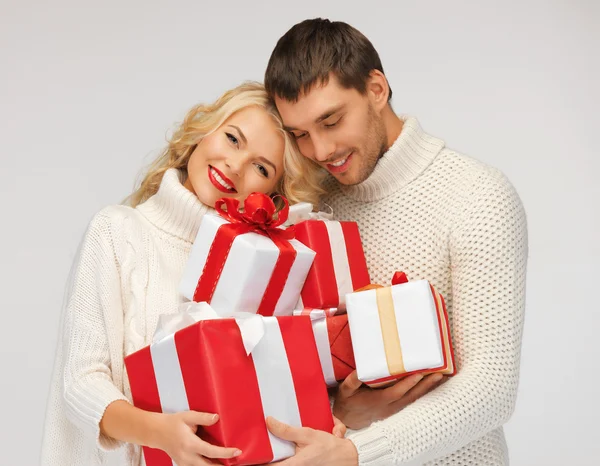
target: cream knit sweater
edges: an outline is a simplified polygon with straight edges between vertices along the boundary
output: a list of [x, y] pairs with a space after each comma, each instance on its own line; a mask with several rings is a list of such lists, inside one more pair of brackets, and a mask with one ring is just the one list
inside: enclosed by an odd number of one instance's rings
[[525, 278], [527, 255], [527, 234], [525, 214], [519, 197], [509, 182], [499, 171], [444, 147], [443, 141], [424, 133], [415, 118], [403, 118], [405, 122], [400, 136], [380, 160], [371, 176], [358, 186], [344, 187], [331, 178], [327, 185], [326, 203], [332, 205], [336, 218], [358, 221], [372, 282], [388, 284], [395, 270], [403, 270], [411, 280], [428, 279], [446, 298], [453, 335], [458, 374], [443, 385], [390, 418], [348, 435], [357, 447], [361, 465], [415, 464], [484, 466], [509, 464], [502, 426], [509, 418], [514, 408], [518, 382], [521, 341], [525, 302]]
[[178, 171], [170, 170], [165, 173], [159, 192], [137, 208], [114, 206], [105, 208], [94, 217], [82, 243], [72, 271], [67, 298], [61, 321], [61, 331], [52, 379], [46, 415], [41, 464], [47, 466], [142, 465], [141, 448], [130, 444], [124, 445], [100, 435], [99, 423], [107, 406], [117, 399], [130, 399], [131, 395], [124, 369], [124, 357], [150, 343], [160, 314], [176, 312], [180, 301], [178, 289], [179, 282], [202, 217], [209, 209], [181, 184]]

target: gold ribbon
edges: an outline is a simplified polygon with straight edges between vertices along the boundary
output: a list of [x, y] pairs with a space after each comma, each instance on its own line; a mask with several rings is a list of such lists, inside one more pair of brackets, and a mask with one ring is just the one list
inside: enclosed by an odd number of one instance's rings
[[404, 365], [403, 360], [394, 306], [391, 287], [382, 287], [376, 289], [376, 299], [387, 363], [390, 375], [398, 375], [406, 372]]

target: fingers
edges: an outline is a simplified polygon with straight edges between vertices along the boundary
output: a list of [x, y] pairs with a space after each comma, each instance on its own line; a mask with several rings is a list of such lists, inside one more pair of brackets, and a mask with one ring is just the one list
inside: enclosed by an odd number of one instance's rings
[[218, 422], [219, 418], [218, 414], [198, 412], [199, 411], [189, 411], [184, 413], [184, 420], [188, 425], [199, 426], [209, 426], [213, 425]]
[[294, 427], [279, 421], [269, 415], [266, 420], [267, 426], [270, 432], [277, 437], [298, 444], [303, 444], [308, 443], [310, 436], [311, 429]]
[[382, 389], [382, 396], [388, 403], [392, 403], [399, 400], [403, 397], [423, 379], [423, 374], [415, 374], [401, 379], [393, 385], [389, 387]]
[[357, 372], [354, 371], [348, 375], [345, 380], [341, 383], [339, 387], [338, 394], [344, 398], [348, 398], [355, 394], [359, 389], [362, 385], [362, 381], [358, 380]]
[[340, 421], [337, 417], [333, 416], [334, 423], [334, 427], [332, 432], [334, 436], [341, 438], [344, 438], [347, 430], [346, 425]]
[[236, 448], [230, 448], [215, 446], [201, 440], [200, 439], [201, 445], [198, 446], [197, 453], [205, 457], [210, 458], [220, 458], [218, 459], [233, 458], [239, 456], [242, 452]]
[[426, 376], [398, 401], [391, 403], [392, 407], [396, 407], [393, 405], [402, 404], [402, 408], [403, 407], [415, 401], [421, 397], [426, 394], [434, 388], [441, 383], [444, 378], [442, 374], [437, 373]]

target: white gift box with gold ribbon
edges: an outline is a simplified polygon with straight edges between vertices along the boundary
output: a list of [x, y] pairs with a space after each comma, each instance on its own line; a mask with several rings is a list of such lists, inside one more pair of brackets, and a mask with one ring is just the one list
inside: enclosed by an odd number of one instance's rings
[[454, 361], [447, 315], [443, 299], [426, 279], [346, 294], [347, 310], [358, 379], [371, 386], [379, 386], [407, 375], [419, 372], [441, 372], [448, 375], [454, 375]]

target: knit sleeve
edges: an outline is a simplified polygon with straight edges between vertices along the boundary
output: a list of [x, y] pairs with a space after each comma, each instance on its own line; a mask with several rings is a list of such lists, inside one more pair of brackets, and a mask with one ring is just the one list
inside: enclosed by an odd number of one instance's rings
[[111, 376], [110, 344], [119, 344], [117, 340], [122, 339], [122, 325], [123, 317], [119, 273], [110, 218], [105, 211], [101, 211], [91, 222], [80, 248], [66, 304], [62, 345], [64, 354], [63, 393], [67, 418], [81, 429], [90, 437], [96, 440], [100, 449], [109, 450], [119, 447], [123, 444], [101, 434], [99, 425], [105, 410], [109, 404], [117, 400], [127, 400], [122, 392], [114, 385]]
[[369, 465], [398, 464], [420, 464], [446, 455], [466, 445], [505, 423], [513, 412], [517, 390], [525, 299], [525, 278], [527, 255], [527, 231], [525, 214], [520, 199], [511, 185], [500, 173], [479, 175], [470, 205], [465, 206], [462, 217], [451, 233], [450, 244], [452, 288], [452, 311], [453, 337], [458, 374], [438, 388], [389, 418], [349, 435], [359, 451], [360, 464]]

